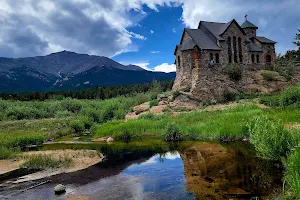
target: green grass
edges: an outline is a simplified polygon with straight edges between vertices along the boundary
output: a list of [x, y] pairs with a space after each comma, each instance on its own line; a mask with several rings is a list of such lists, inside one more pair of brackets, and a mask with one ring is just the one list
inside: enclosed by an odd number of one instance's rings
[[282, 123], [278, 121], [273, 121], [269, 119], [265, 116], [262, 116], [257, 118], [251, 123], [250, 128], [250, 141], [255, 147], [259, 155], [267, 159], [274, 160], [281, 160], [282, 158], [286, 158], [290, 151], [298, 142], [300, 138], [297, 134], [294, 134], [286, 129], [284, 127]]
[[235, 139], [241, 139], [249, 136], [248, 124], [254, 119], [259, 116], [264, 115], [272, 119], [281, 119], [283, 123], [300, 122], [300, 110], [282, 109], [260, 109], [257, 105], [250, 103], [246, 103], [244, 104], [240, 104], [236, 107], [227, 110], [208, 112], [205, 111], [201, 112], [194, 112], [181, 114], [177, 117], [172, 117], [171, 115], [167, 114], [152, 116], [142, 117], [138, 119], [125, 121], [121, 120], [115, 120], [96, 126], [94, 130], [95, 137], [112, 136], [119, 135], [126, 131], [135, 136], [152, 135], [161, 137], [165, 132], [166, 125], [169, 123], [174, 123], [178, 125], [184, 137], [185, 136], [191, 134], [198, 136], [199, 139], [218, 139], [222, 138]]
[[69, 167], [72, 162], [72, 159], [67, 157], [56, 159], [49, 155], [35, 155], [28, 157], [25, 161], [21, 166], [21, 167], [31, 169], [39, 169], [41, 170], [53, 168], [68, 167]]
[[1, 151], [1, 159], [12, 157], [15, 151], [20, 150], [24, 150], [26, 146], [33, 145], [40, 145], [45, 141], [69, 135], [74, 133], [79, 134], [83, 133], [87, 129], [89, 129], [96, 124], [101, 124], [116, 119], [123, 119], [125, 115], [130, 111], [133, 106], [152, 100], [156, 96], [159, 91], [151, 91], [143, 94], [137, 94], [131, 97], [127, 97], [121, 96], [116, 98], [105, 100], [80, 100], [67, 98], [67, 99], [58, 100], [32, 101], [25, 102], [6, 100], [0, 100], [0, 146], [4, 148]]
[[166, 125], [169, 123], [176, 123], [180, 128], [183, 135], [196, 134], [201, 138], [210, 139], [225, 137], [239, 139], [243, 138], [248, 135], [247, 123], [249, 118], [262, 114], [264, 111], [253, 104], [243, 104], [231, 109], [222, 111], [208, 112], [195, 112], [182, 114], [177, 117], [173, 117], [167, 114], [159, 115], [149, 118], [140, 118], [136, 120], [131, 120], [125, 121], [119, 120], [115, 120], [98, 126], [95, 131], [95, 136], [98, 137], [120, 134], [125, 130], [130, 133], [137, 136], [142, 135], [150, 135], [162, 136], [165, 132]]
[[287, 182], [289, 187], [291, 188], [292, 194], [289, 194], [289, 196], [296, 197], [291, 199], [300, 199], [300, 150], [298, 146], [291, 154], [288, 158], [287, 161], [287, 170], [285, 178]]

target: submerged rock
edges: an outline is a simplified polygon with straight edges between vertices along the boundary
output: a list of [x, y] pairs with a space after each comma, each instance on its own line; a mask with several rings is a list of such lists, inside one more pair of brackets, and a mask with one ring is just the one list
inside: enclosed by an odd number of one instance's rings
[[115, 140], [111, 137], [110, 136], [107, 140], [107, 142], [113, 142]]
[[54, 189], [55, 194], [61, 194], [65, 192], [66, 191], [66, 187], [64, 185], [60, 184], [59, 184], [55, 186]]

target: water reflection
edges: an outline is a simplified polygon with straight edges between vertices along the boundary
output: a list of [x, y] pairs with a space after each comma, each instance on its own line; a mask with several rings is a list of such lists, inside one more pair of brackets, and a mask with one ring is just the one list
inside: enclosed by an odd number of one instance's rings
[[271, 194], [276, 194], [276, 189], [280, 189], [282, 173], [282, 170], [275, 163], [266, 161], [246, 154], [239, 149], [229, 146], [225, 147], [219, 144], [211, 143], [201, 143], [186, 149], [180, 153], [182, 159], [184, 163], [184, 170], [186, 181], [187, 190], [195, 194], [196, 199], [226, 199], [230, 198], [247, 199], [254, 197], [268, 198]]
[[[11, 187], [7, 190], [0, 190], [0, 197], [11, 199], [75, 199], [79, 197], [83, 199], [190, 199], [249, 199], [252, 197], [258, 197], [264, 199], [271, 199], [272, 195], [279, 194], [281, 186], [282, 169], [274, 163], [257, 158], [253, 156], [253, 149], [249, 145], [242, 143], [223, 144], [208, 142], [192, 142], [169, 146], [167, 144], [158, 147], [148, 146], [139, 147], [131, 144], [127, 144], [121, 148], [118, 146], [111, 146], [99, 147], [103, 153], [104, 151], [107, 159], [103, 162], [84, 170], [68, 174], [64, 174], [46, 178], [52, 182], [29, 191], [20, 194]], [[67, 193], [59, 197], [55, 196], [53, 192], [53, 187], [60, 183], [67, 185]], [[22, 185], [17, 187], [22, 189]], [[28, 184], [23, 187], [28, 187]]]

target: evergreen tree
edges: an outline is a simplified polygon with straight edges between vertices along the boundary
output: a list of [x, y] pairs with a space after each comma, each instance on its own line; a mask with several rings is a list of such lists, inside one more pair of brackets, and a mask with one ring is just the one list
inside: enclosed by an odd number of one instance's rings
[[292, 42], [297, 45], [300, 51], [300, 29], [298, 29], [298, 33], [296, 33], [295, 40], [295, 42]]

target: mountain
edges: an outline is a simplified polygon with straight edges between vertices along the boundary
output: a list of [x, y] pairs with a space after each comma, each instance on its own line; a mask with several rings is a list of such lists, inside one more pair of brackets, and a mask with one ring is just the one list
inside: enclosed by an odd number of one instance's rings
[[38, 91], [61, 90], [77, 90], [91, 87], [109, 85], [137, 84], [150, 82], [154, 80], [162, 81], [163, 80], [171, 80], [175, 78], [175, 73], [154, 72], [145, 70], [135, 65], [128, 65], [126, 66], [106, 57], [83, 54], [79, 54], [67, 51], [63, 51], [44, 56], [22, 58], [6, 58], [0, 57], [0, 92], [19, 92]]

